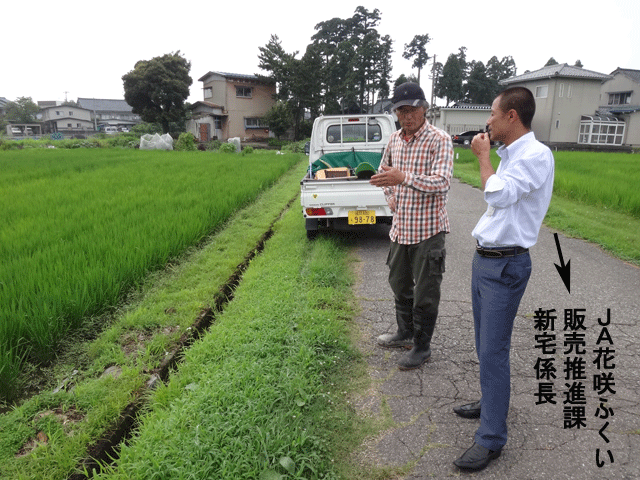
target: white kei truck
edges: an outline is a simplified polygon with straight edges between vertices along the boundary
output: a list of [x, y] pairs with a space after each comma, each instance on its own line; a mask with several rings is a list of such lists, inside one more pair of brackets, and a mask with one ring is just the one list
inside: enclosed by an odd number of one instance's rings
[[314, 239], [321, 228], [331, 228], [340, 223], [351, 225], [369, 225], [379, 223], [390, 223], [393, 215], [387, 203], [382, 188], [371, 185], [368, 180], [377, 170], [391, 134], [396, 130], [395, 120], [388, 114], [357, 114], [353, 115], [329, 115], [316, 118], [313, 125], [309, 148], [309, 167], [305, 176], [301, 181], [301, 202], [308, 239]]

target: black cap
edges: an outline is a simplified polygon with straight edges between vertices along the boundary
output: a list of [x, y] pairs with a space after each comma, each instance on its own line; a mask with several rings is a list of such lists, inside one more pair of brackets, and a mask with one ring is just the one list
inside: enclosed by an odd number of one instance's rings
[[424, 92], [418, 84], [411, 82], [406, 82], [395, 88], [393, 96], [391, 100], [393, 104], [391, 109], [394, 110], [401, 106], [406, 105], [417, 107], [422, 106], [428, 109], [428, 104], [426, 100]]

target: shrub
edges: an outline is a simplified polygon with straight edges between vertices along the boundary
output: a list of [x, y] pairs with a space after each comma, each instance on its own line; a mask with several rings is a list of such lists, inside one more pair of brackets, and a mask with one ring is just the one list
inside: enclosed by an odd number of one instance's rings
[[298, 142], [293, 142], [286, 145], [282, 147], [282, 151], [284, 152], [297, 153], [304, 153], [304, 149], [305, 143], [309, 140], [302, 140]]
[[210, 151], [211, 150], [218, 150], [222, 144], [222, 143], [220, 140], [216, 139], [215, 140], [211, 140], [211, 141], [207, 143], [206, 149]]
[[197, 150], [196, 140], [192, 133], [184, 132], [179, 135], [178, 140], [174, 144], [174, 150], [179, 151], [193, 151]]
[[234, 144], [228, 143], [223, 143], [219, 148], [219, 152], [224, 153], [235, 153], [236, 151], [236, 147]]
[[254, 148], [251, 146], [245, 146], [241, 151], [241, 155], [246, 155], [251, 154], [254, 152]]
[[286, 140], [283, 140], [275, 138], [269, 138], [267, 144], [271, 147], [281, 148], [288, 143]]

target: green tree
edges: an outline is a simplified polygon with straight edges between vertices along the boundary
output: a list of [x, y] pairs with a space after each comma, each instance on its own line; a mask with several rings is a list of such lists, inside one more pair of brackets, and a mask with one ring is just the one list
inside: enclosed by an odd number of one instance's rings
[[544, 66], [546, 67], [547, 66], [558, 65], [558, 63], [555, 59], [554, 57], [550, 57], [550, 58]]
[[296, 58], [298, 52], [289, 53], [284, 50], [277, 35], [272, 35], [267, 45], [259, 48], [259, 67], [275, 80], [278, 86], [277, 99], [286, 102], [292, 114], [295, 136], [299, 138], [306, 113], [310, 113], [313, 118], [321, 113], [330, 114], [346, 111], [365, 111], [376, 102], [376, 96], [388, 97], [390, 90], [392, 39], [388, 36], [381, 36], [377, 29], [380, 18], [379, 10], [368, 11], [365, 7], [358, 7], [352, 17], [345, 19], [335, 18], [318, 23], [315, 27], [316, 33], [311, 37], [312, 43], [308, 45], [302, 58]]
[[410, 82], [417, 83], [417, 77], [413, 74], [408, 75], [410, 76], [404, 76], [406, 75], [402, 74], [395, 80], [394, 84], [394, 88], [397, 87], [403, 83]]
[[345, 19], [336, 18], [318, 23], [315, 27], [316, 33], [312, 36], [312, 40], [324, 62], [324, 67], [320, 73], [322, 93], [325, 113], [337, 113], [351, 106], [360, 110], [365, 110], [374, 103], [376, 95], [388, 96], [391, 67], [392, 39], [388, 36], [381, 36], [376, 28], [381, 18], [379, 9], [369, 11], [360, 5], [351, 18]]
[[579, 68], [583, 68], [583, 66], [582, 62], [579, 59], [575, 62], [574, 66]]
[[494, 82], [488, 77], [486, 68], [483, 62], [479, 61], [472, 61], [470, 64], [470, 70], [466, 85], [466, 102], [477, 104], [491, 104], [494, 98]]
[[183, 122], [186, 117], [187, 110], [185, 102], [189, 95], [189, 87], [193, 83], [189, 73], [192, 64], [177, 52], [146, 60], [138, 61], [133, 69], [122, 77], [125, 94], [125, 100], [132, 108], [133, 113], [140, 115], [143, 121], [160, 124], [164, 133], [168, 133], [172, 122]]
[[6, 103], [6, 120], [13, 123], [33, 123], [37, 122], [37, 115], [39, 111], [37, 104], [33, 101], [31, 97], [18, 97], [15, 101]]
[[466, 52], [467, 48], [463, 46], [458, 48], [460, 49], [459, 50], [457, 55], [456, 56], [458, 59], [462, 73], [463, 79], [464, 81], [468, 77], [469, 71], [469, 64], [467, 61], [466, 56]]
[[279, 101], [264, 115], [263, 120], [269, 127], [271, 131], [275, 134], [278, 139], [280, 139], [292, 125], [292, 117], [291, 112], [287, 104], [283, 101]]
[[499, 94], [502, 89], [499, 82], [515, 75], [516, 73], [516, 66], [515, 62], [511, 56], [504, 57], [499, 61], [495, 55], [487, 62], [486, 70], [491, 88], [491, 97], [493, 98]]
[[463, 78], [463, 71], [458, 57], [454, 54], [450, 54], [442, 69], [442, 73], [438, 78], [435, 89], [435, 93], [437, 97], [446, 99], [446, 103], [447, 107], [451, 102], [457, 102], [463, 100], [464, 96]]
[[421, 71], [422, 69], [427, 63], [430, 58], [426, 51], [426, 45], [430, 40], [428, 33], [423, 35], [415, 35], [410, 43], [404, 45], [404, 51], [402, 57], [408, 60], [414, 59], [412, 67], [418, 69], [418, 84], [420, 83]]

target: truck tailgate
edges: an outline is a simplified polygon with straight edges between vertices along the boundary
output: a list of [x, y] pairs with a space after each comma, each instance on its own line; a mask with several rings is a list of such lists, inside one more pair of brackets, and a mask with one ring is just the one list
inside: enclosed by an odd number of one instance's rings
[[327, 211], [325, 217], [347, 217], [349, 211], [360, 210], [374, 210], [376, 216], [384, 217], [392, 215], [381, 188], [372, 186], [368, 180], [347, 179], [337, 180], [310, 180], [306, 179], [301, 182], [301, 203], [304, 208], [323, 208]]

